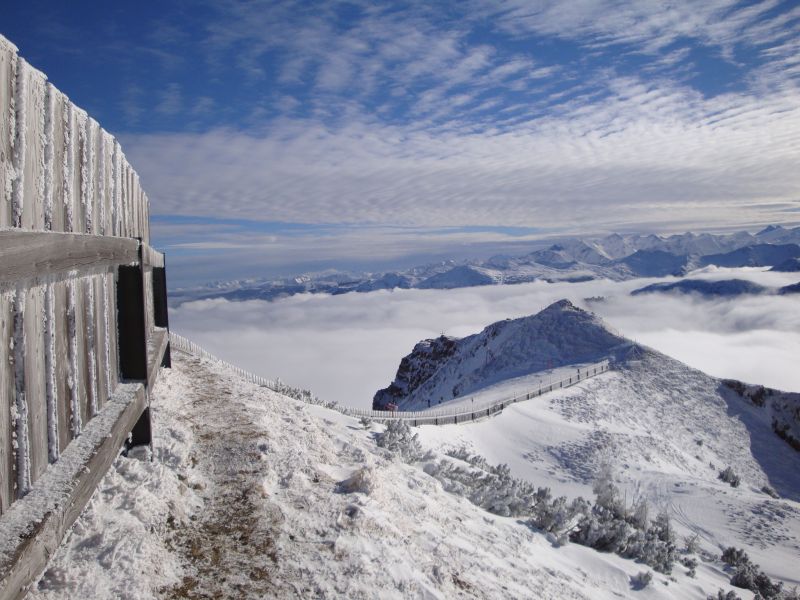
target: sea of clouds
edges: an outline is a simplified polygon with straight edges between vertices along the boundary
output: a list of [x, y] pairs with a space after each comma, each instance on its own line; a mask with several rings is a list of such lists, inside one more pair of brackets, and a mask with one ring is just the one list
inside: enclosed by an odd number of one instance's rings
[[[368, 407], [375, 391], [390, 384], [401, 360], [419, 340], [440, 335], [463, 336], [478, 332], [493, 321], [533, 314], [563, 297], [592, 310], [623, 335], [657, 349], [711, 375], [739, 379], [791, 391], [800, 391], [800, 371], [796, 367], [800, 349], [800, 299], [796, 296], [747, 296], [717, 299], [661, 294], [630, 296], [629, 291], [663, 279], [641, 279], [623, 282], [545, 283], [477, 287], [452, 290], [402, 290], [344, 294], [336, 296], [304, 294], [271, 302], [261, 301], [233, 302], [215, 299], [186, 303], [171, 311], [171, 327], [225, 360], [265, 377], [278, 377], [293, 385], [310, 388], [320, 397], [351, 406]], [[696, 272], [691, 277], [710, 279], [745, 278], [767, 286], [777, 287], [797, 282], [797, 274], [773, 273], [758, 269], [708, 269]], [[602, 296], [605, 301], [586, 303], [583, 299]]]

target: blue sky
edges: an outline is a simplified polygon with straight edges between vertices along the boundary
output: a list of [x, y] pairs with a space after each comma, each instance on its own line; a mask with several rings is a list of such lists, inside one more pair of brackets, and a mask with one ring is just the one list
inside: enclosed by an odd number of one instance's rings
[[795, 2], [688, 1], [677, 3], [604, 1], [316, 2], [42, 2], [6, 3], [0, 29], [28, 60], [121, 140], [151, 199], [156, 243], [171, 254], [179, 282], [260, 275], [330, 267], [379, 268], [442, 256], [477, 255], [522, 248], [542, 236], [630, 231], [724, 230], [798, 221], [800, 212], [800, 6]]

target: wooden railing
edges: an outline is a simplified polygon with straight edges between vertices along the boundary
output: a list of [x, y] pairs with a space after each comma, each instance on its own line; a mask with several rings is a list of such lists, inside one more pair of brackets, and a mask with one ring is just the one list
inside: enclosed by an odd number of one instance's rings
[[16, 54], [16, 48], [0, 35], [0, 187], [3, 191], [0, 207], [0, 600], [23, 597], [79, 514], [123, 444], [150, 444], [148, 393], [161, 365], [169, 363], [164, 256], [149, 247], [149, 202], [116, 140]]

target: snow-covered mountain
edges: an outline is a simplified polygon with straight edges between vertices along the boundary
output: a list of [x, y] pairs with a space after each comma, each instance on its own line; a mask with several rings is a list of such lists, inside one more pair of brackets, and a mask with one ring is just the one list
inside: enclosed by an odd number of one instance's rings
[[410, 288], [445, 289], [486, 285], [527, 283], [538, 280], [576, 282], [602, 278], [618, 281], [635, 278], [685, 274], [693, 269], [712, 264], [729, 267], [754, 266], [772, 266], [800, 256], [800, 227], [792, 229], [774, 226], [754, 234], [743, 232], [721, 235], [688, 233], [666, 237], [654, 235], [613, 234], [603, 238], [588, 239], [568, 238], [536, 249], [522, 256], [494, 256], [485, 260], [458, 261], [450, 260], [421, 266], [405, 270], [380, 273], [356, 273], [329, 271], [273, 280], [252, 279], [225, 283], [216, 282], [199, 288], [170, 290], [170, 301], [176, 304], [191, 300], [219, 297], [235, 300], [270, 300], [301, 293], [315, 293], [336, 294]]
[[654, 283], [632, 291], [631, 295], [658, 293], [693, 293], [708, 297], [723, 296], [737, 296], [743, 294], [761, 294], [767, 292], [768, 288], [750, 281], [740, 279], [718, 280], [684, 279], [676, 282]]
[[[470, 424], [419, 427], [415, 435], [355, 419], [327, 408], [306, 404], [244, 380], [234, 368], [174, 350], [172, 363], [153, 388], [154, 461], [121, 455], [30, 595], [33, 600], [106, 597], [347, 598], [496, 598], [704, 600], [708, 597], [753, 598], [751, 591], [730, 587], [738, 567], [727, 567], [719, 555], [734, 546], [761, 566], [749, 573], [785, 583], [786, 599], [800, 582], [796, 566], [800, 543], [800, 396], [711, 377], [645, 347], [627, 343], [591, 314], [562, 301], [529, 318], [500, 322], [465, 340], [435, 340], [415, 384], [418, 389], [432, 377], [443, 385], [481, 373], [480, 348], [491, 347], [509, 355], [477, 378], [490, 384], [474, 391], [477, 398], [535, 384], [542, 371], [512, 377], [529, 358], [543, 366], [614, 353], [614, 370], [506, 408], [500, 415]], [[654, 571], [651, 563], [624, 557], [632, 548], [608, 545], [616, 535], [632, 541], [633, 523], [659, 523], [664, 514], [669, 527], [647, 529], [674, 560], [669, 573]], [[602, 528], [603, 506], [615, 506], [631, 523], [617, 517], [615, 529]], [[596, 520], [557, 519], [576, 507]], [[592, 535], [595, 547], [571, 538]]]
[[470, 394], [493, 383], [568, 364], [589, 362], [604, 359], [625, 345], [628, 341], [611, 331], [594, 315], [575, 306], [567, 300], [560, 300], [535, 315], [493, 323], [479, 333], [460, 339], [443, 336], [419, 342], [409, 355], [403, 358], [394, 381], [386, 388], [377, 392], [373, 400], [373, 408], [381, 409], [391, 402], [403, 410], [415, 410]]

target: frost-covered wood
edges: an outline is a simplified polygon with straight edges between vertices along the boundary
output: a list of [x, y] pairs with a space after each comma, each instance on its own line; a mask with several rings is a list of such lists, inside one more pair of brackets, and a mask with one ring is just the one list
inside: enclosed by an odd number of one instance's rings
[[[17, 54], [17, 49], [0, 35], [0, 301], [0, 598], [18, 597], [45, 566], [48, 557], [85, 504], [122, 443], [147, 406], [147, 388], [154, 382], [167, 347], [167, 332], [154, 327], [152, 294], [152, 268], [164, 266], [163, 255], [149, 247], [149, 205], [138, 178], [117, 141]], [[120, 384], [117, 285], [118, 268], [134, 264], [139, 274], [139, 306], [144, 313], [138, 333], [145, 361], [140, 385]]]
[[0, 263], [0, 285], [25, 279], [39, 278], [78, 270], [105, 269], [115, 265], [132, 263], [138, 260], [138, 240], [131, 239], [37, 231], [11, 230], [0, 231], [0, 245], [3, 250], [3, 259]]
[[86, 429], [83, 436], [66, 450], [56, 467], [49, 470], [42, 478], [39, 486], [35, 486], [27, 497], [15, 503], [0, 522], [0, 600], [18, 599], [24, 596], [30, 583], [45, 567], [48, 559], [88, 502], [97, 484], [115, 458], [125, 438], [145, 406], [146, 398], [144, 387], [139, 384], [127, 384], [120, 387], [101, 412]]

